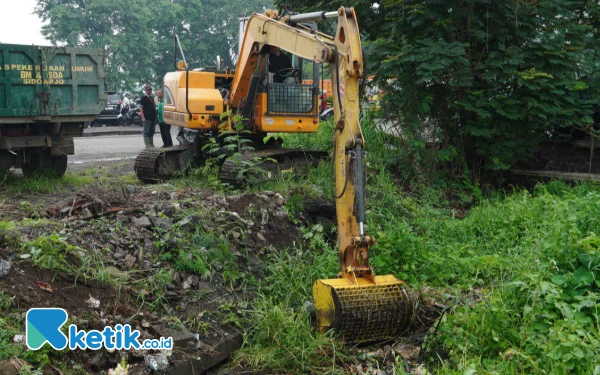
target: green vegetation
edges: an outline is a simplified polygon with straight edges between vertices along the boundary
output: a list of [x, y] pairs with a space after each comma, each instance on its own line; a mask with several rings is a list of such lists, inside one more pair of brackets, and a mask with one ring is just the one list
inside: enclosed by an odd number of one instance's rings
[[[426, 366], [432, 373], [447, 374], [479, 373], [486, 374], [524, 373], [539, 374], [592, 373], [598, 370], [598, 314], [600, 234], [600, 186], [593, 184], [571, 186], [558, 182], [540, 185], [532, 192], [519, 189], [484, 196], [472, 185], [453, 182], [433, 188], [415, 185], [410, 193], [402, 189], [398, 179], [383, 160], [392, 149], [385, 134], [375, 132], [370, 121], [365, 121], [370, 164], [368, 215], [369, 231], [378, 239], [372, 253], [372, 262], [378, 274], [394, 274], [416, 289], [428, 287], [430, 295], [453, 309], [443, 321], [437, 336], [429, 338], [428, 349], [439, 349], [450, 357], [444, 361], [429, 357]], [[246, 315], [248, 326], [246, 346], [236, 355], [236, 364], [255, 369], [273, 369], [295, 373], [344, 373], [352, 361], [348, 350], [325, 335], [316, 334], [308, 323], [302, 304], [310, 299], [313, 280], [334, 276], [337, 271], [336, 249], [326, 238], [321, 225], [305, 229], [308, 246], [290, 253], [275, 253], [269, 257], [267, 274], [260, 282], [260, 295]], [[261, 187], [285, 192], [314, 191], [314, 184], [328, 191], [328, 169], [320, 167], [302, 179], [283, 179]], [[330, 124], [325, 124], [319, 137], [292, 136], [287, 140], [303, 146], [322, 145], [327, 142]], [[450, 201], [446, 198], [452, 190], [456, 196], [477, 197], [475, 205], [463, 218], [460, 199]], [[293, 200], [288, 204], [292, 209], [298, 204]]]
[[5, 175], [0, 173], [0, 199], [3, 197], [11, 197], [16, 195], [61, 192], [72, 190], [97, 183], [98, 184], [110, 186], [114, 184], [141, 184], [135, 176], [133, 172], [125, 174], [116, 173], [113, 169], [121, 166], [117, 164], [105, 169], [96, 167], [73, 171], [69, 171], [60, 179], [49, 176], [26, 177], [10, 172]]
[[53, 178], [48, 176], [43, 176], [26, 178], [9, 173], [7, 177], [3, 182], [1, 186], [1, 193], [7, 196], [19, 194], [42, 193], [56, 192], [71, 187], [79, 187], [91, 184], [94, 182], [94, 178], [90, 176], [68, 173], [60, 179]]
[[196, 1], [148, 0], [90, 0], [83, 2], [79, 0], [37, 0], [36, 12], [46, 24], [42, 28], [43, 35], [53, 43], [76, 47], [92, 47], [105, 49], [107, 60], [107, 78], [109, 90], [132, 91], [141, 84], [149, 82], [162, 87], [162, 79], [166, 72], [173, 70], [173, 42], [175, 34], [179, 36], [187, 59], [192, 68], [216, 65], [216, 56], [220, 56], [225, 67], [234, 68], [232, 51], [238, 51], [238, 18], [273, 7], [272, 0], [237, 0], [224, 2], [215, 0]]
[[[518, 188], [485, 192], [467, 178], [441, 179], [430, 185], [401, 175], [401, 164], [408, 156], [397, 139], [377, 130], [373, 120], [367, 117], [362, 120], [368, 151], [367, 230], [378, 239], [370, 258], [377, 274], [394, 274], [416, 290], [426, 290], [427, 295], [452, 309], [443, 319], [436, 335], [428, 336], [424, 365], [431, 374], [585, 374], [599, 371], [598, 297], [600, 289], [600, 186], [596, 184], [567, 185], [558, 181], [540, 185], [531, 191]], [[78, 284], [91, 280], [117, 288], [128, 285], [144, 307], [161, 314], [172, 327], [182, 325], [208, 336], [213, 330], [208, 317], [244, 330], [245, 346], [236, 353], [231, 366], [256, 371], [326, 374], [348, 374], [359, 359], [356, 351], [340, 343], [332, 334], [315, 333], [304, 303], [312, 298], [312, 285], [316, 279], [334, 277], [338, 270], [335, 229], [325, 223], [302, 227], [304, 242], [291, 249], [267, 251], [261, 255], [262, 269], [259, 277], [247, 273], [243, 263], [251, 256], [231, 238], [238, 236], [241, 244], [248, 234], [229, 216], [222, 226], [207, 207], [181, 204], [180, 216], [197, 215], [198, 222], [191, 230], [183, 224], [166, 229], [155, 228], [156, 257], [151, 260], [165, 262], [158, 268], [121, 271], [103, 264], [103, 249], [83, 249], [68, 243], [69, 230], [50, 226], [47, 218], [0, 222], [1, 230], [11, 232], [22, 226], [51, 228], [35, 238], [14, 240], [8, 246], [27, 258], [19, 261], [75, 277]], [[204, 315], [185, 315], [173, 310], [164, 295], [175, 271], [221, 285], [251, 298], [223, 302]], [[306, 175], [288, 174], [243, 191], [276, 191], [287, 197], [288, 216], [298, 223], [308, 197], [332, 202], [330, 167], [326, 161]], [[0, 356], [23, 358], [33, 365], [66, 361], [65, 357], [55, 358], [51, 352], [26, 353], [11, 344], [12, 337], [21, 331], [22, 313], [6, 313], [0, 321]], [[197, 173], [151, 188], [159, 190], [215, 188], [227, 194], [241, 193], [216, 184], [214, 173]], [[287, 146], [331, 150], [332, 123], [324, 123], [316, 135], [284, 135]], [[100, 233], [109, 229], [117, 237], [125, 237], [131, 229], [121, 223], [110, 224], [106, 219], [95, 220], [89, 229]], [[13, 309], [14, 301], [5, 293], [1, 293], [0, 307], [4, 313]], [[197, 290], [187, 296], [200, 301], [212, 292]], [[20, 208], [26, 212], [37, 211], [31, 204], [23, 203]], [[406, 373], [399, 356], [396, 374]], [[370, 364], [383, 367], [372, 357]]]
[[[593, 106], [599, 102], [597, 70], [599, 9], [597, 2], [582, 0], [514, 1], [462, 0], [415, 1], [395, 0], [351, 0], [340, 2], [313, 0], [277, 0], [276, 4], [292, 4], [296, 11], [332, 10], [342, 5], [355, 7], [368, 66], [368, 74], [374, 76], [375, 82], [385, 93], [381, 98], [381, 114], [392, 120], [405, 139], [404, 147], [413, 154], [407, 161], [414, 173], [430, 182], [451, 172], [461, 174], [467, 162], [475, 180], [490, 170], [505, 169], [534, 152], [538, 143], [558, 127], [578, 127], [591, 131]], [[435, 150], [426, 148], [425, 143], [438, 139]], [[319, 24], [321, 29], [331, 29], [332, 22]]]

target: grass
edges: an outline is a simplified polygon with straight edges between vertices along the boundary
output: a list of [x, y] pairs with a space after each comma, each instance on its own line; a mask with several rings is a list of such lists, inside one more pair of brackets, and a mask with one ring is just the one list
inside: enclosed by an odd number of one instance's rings
[[116, 173], [114, 170], [129, 163], [121, 163], [102, 168], [92, 167], [73, 171], [69, 171], [61, 178], [55, 178], [48, 176], [25, 177], [10, 170], [6, 175], [0, 173], [0, 197], [4, 196], [8, 197], [16, 195], [29, 194], [39, 194], [66, 191], [84, 187], [89, 185], [98, 184], [104, 184], [109, 185], [113, 183], [128, 184], [130, 185], [141, 184], [133, 172], [124, 174]]
[[92, 184], [95, 182], [93, 176], [84, 176], [68, 173], [60, 179], [53, 178], [48, 176], [31, 177], [27, 178], [10, 173], [0, 188], [2, 194], [7, 196], [20, 194], [43, 193], [48, 193], [62, 190], [69, 188], [79, 187]]
[[[428, 338], [428, 349], [447, 354], [448, 359], [428, 358], [424, 365], [431, 374], [600, 374], [600, 313], [600, 185], [588, 183], [571, 186], [558, 182], [540, 185], [533, 191], [518, 189], [483, 194], [478, 187], [463, 179], [442, 179], [431, 187], [403, 179], [399, 173], [403, 155], [395, 140], [380, 131], [367, 119], [364, 123], [369, 165], [367, 215], [368, 232], [378, 239], [370, 258], [377, 274], [394, 274], [416, 290], [427, 286], [439, 301], [452, 307], [451, 313], [445, 317], [436, 336]], [[176, 228], [162, 234], [155, 246], [173, 267], [211, 277], [218, 274], [228, 283], [240, 282], [255, 291], [255, 300], [234, 306], [224, 305], [215, 313], [245, 330], [245, 346], [236, 353], [232, 365], [253, 371], [265, 370], [279, 373], [348, 374], [356, 360], [355, 353], [328, 334], [315, 333], [304, 306], [311, 297], [315, 279], [334, 277], [338, 270], [337, 249], [323, 225], [303, 228], [305, 244], [283, 251], [270, 250], [265, 257], [262, 278], [255, 280], [243, 275], [230, 251], [225, 233], [212, 233], [201, 227], [192, 232]], [[322, 163], [305, 176], [286, 176], [249, 188], [244, 191], [273, 190], [289, 198], [286, 207], [292, 217], [302, 211], [304, 197], [332, 200], [329, 163]], [[107, 271], [90, 272], [104, 268], [101, 259], [90, 257], [81, 265], [69, 264], [67, 256], [75, 250], [66, 246], [62, 238], [49, 236], [30, 241], [20, 250], [32, 252], [37, 266], [58, 269], [107, 282], [115, 278]], [[129, 273], [128, 284], [158, 297], [172, 279], [166, 267], [153, 273]], [[316, 135], [285, 135], [286, 146], [332, 150], [332, 123], [324, 123]], [[240, 193], [216, 184], [213, 174], [203, 176], [200, 169], [199, 175], [174, 180], [157, 188], [202, 188], [229, 194]], [[0, 318], [0, 337], [4, 344], [18, 328], [19, 319], [7, 316]], [[11, 345], [0, 344], [0, 355], [19, 355]], [[165, 301], [159, 297], [148, 305], [162, 312]], [[208, 331], [208, 325], [203, 320], [189, 320], [199, 330]], [[167, 253], [166, 241], [176, 238], [177, 251]], [[0, 221], [0, 229], [13, 229], [18, 223]], [[4, 295], [0, 294], [0, 306], [13, 303]], [[468, 211], [456, 209], [467, 205], [472, 199], [476, 202]], [[404, 374], [402, 362], [397, 364], [397, 374]], [[200, 210], [187, 213], [207, 214]]]
[[[415, 204], [410, 199], [388, 202], [384, 205], [371, 203], [371, 231], [375, 232], [378, 243], [373, 249], [373, 264], [378, 274], [396, 274], [414, 288], [424, 286], [435, 287], [442, 301], [453, 306], [453, 312], [443, 323], [433, 345], [450, 354], [450, 361], [429, 363], [429, 368], [438, 374], [462, 374], [466, 372], [488, 374], [522, 373], [539, 374], [594, 373], [598, 362], [598, 281], [596, 268], [600, 245], [599, 186], [588, 184], [571, 187], [558, 183], [538, 187], [535, 192], [515, 191], [505, 196], [482, 201], [462, 220], [452, 217], [447, 211]], [[333, 276], [336, 270], [335, 251], [311, 244], [314, 257], [298, 255], [268, 259], [270, 272], [261, 290], [262, 296], [249, 314], [255, 323], [249, 330], [245, 349], [238, 353], [237, 362], [249, 364], [255, 368], [278, 368], [282, 362], [291, 373], [301, 373], [312, 367], [315, 373], [323, 373], [324, 368], [338, 368], [331, 352], [344, 353], [344, 348], [338, 348], [324, 336], [315, 334], [302, 313], [302, 303], [310, 298], [310, 287], [316, 278]], [[299, 361], [288, 362], [293, 359], [282, 347], [296, 353], [311, 352]], [[295, 332], [291, 338], [270, 326], [274, 322], [286, 332]], [[585, 253], [593, 260], [584, 265], [579, 259]], [[481, 298], [470, 299], [469, 292], [479, 294]], [[291, 321], [281, 321], [282, 316], [291, 317]], [[307, 348], [303, 340], [314, 344]]]
[[[370, 170], [367, 220], [369, 232], [375, 235], [378, 243], [372, 249], [371, 259], [377, 274], [395, 274], [414, 288], [430, 287], [442, 302], [452, 306], [452, 313], [441, 323], [439, 336], [430, 338], [429, 348], [448, 353], [449, 359], [443, 361], [433, 359], [426, 363], [427, 369], [439, 374], [541, 374], [600, 373], [598, 300], [600, 289], [599, 257], [600, 251], [600, 185], [584, 184], [572, 186], [557, 182], [540, 185], [533, 191], [517, 189], [506, 192], [494, 192], [484, 197], [473, 185], [462, 185], [463, 197], [476, 196], [476, 203], [463, 219], [457, 217], [445, 191], [439, 187], [421, 187], [410, 193], [401, 189], [398, 178], [390, 170], [388, 136], [375, 134], [370, 138]], [[267, 259], [268, 275], [261, 281], [260, 296], [247, 314], [249, 322], [244, 349], [237, 353], [235, 363], [254, 369], [272, 369], [294, 373], [335, 373], [348, 371], [343, 359], [348, 352], [325, 335], [315, 334], [302, 309], [303, 302], [310, 298], [312, 284], [316, 279], [333, 277], [337, 271], [336, 253], [316, 227], [307, 229], [310, 257], [299, 250], [288, 258], [284, 253]], [[304, 178], [282, 178], [257, 188], [279, 191], [289, 197], [300, 192], [310, 192], [328, 200], [329, 178], [327, 165], [323, 164]], [[293, 140], [291, 147], [327, 147], [327, 139], [287, 136]], [[368, 136], [373, 132], [368, 123], [364, 132]], [[445, 186], [461, 186], [450, 180]], [[315, 138], [325, 137], [326, 125], [323, 133]], [[292, 200], [292, 210], [298, 203]]]

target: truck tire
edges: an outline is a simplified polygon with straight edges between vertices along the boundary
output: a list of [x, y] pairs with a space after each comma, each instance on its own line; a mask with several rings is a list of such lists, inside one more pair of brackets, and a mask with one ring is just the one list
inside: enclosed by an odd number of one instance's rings
[[27, 163], [22, 164], [22, 170], [25, 177], [34, 177], [43, 175], [47, 175], [51, 177], [58, 178], [62, 177], [66, 173], [68, 159], [67, 155], [51, 156], [50, 150], [45, 150], [29, 157]]
[[52, 167], [51, 169], [53, 177], [58, 178], [62, 177], [66, 173], [68, 162], [68, 156], [66, 155], [59, 155], [61, 156], [56, 156], [51, 158]]
[[13, 167], [15, 166], [16, 156], [13, 154], [5, 150], [0, 150], [0, 171], [3, 170], [8, 170]]

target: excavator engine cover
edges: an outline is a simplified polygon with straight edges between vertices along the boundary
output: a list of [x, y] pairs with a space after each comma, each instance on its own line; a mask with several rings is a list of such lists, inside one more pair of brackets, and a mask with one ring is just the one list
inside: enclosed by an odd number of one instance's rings
[[346, 278], [328, 279], [321, 279], [316, 281], [313, 288], [318, 329], [322, 332], [326, 332], [332, 329], [340, 333], [345, 343], [354, 343], [376, 341], [397, 337], [406, 331], [412, 318], [414, 309], [406, 292], [404, 283], [391, 275], [375, 276], [375, 282], [362, 278], [357, 278], [352, 282]]

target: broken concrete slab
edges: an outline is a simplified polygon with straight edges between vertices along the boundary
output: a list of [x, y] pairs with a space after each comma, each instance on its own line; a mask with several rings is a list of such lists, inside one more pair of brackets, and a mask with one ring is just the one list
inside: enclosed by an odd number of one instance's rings
[[210, 293], [214, 292], [214, 289], [209, 282], [199, 281], [198, 284], [197, 289], [205, 293]]
[[172, 338], [174, 347], [179, 348], [186, 348], [189, 343], [194, 343], [194, 335], [188, 330], [182, 326], [175, 329], [165, 325], [152, 325], [149, 329], [149, 331], [158, 337]]
[[169, 218], [165, 218], [157, 216], [153, 217], [152, 216], [150, 220], [155, 228], [159, 228], [167, 231], [171, 229], [173, 226], [173, 222]]
[[228, 359], [232, 354], [242, 346], [243, 342], [242, 334], [233, 329], [230, 328], [226, 330], [226, 335], [218, 344], [201, 351], [194, 360], [192, 359], [176, 362], [174, 366], [165, 372], [165, 375], [192, 375], [203, 373]]
[[127, 254], [125, 257], [125, 263], [126, 267], [132, 269], [135, 264], [137, 260], [135, 257], [130, 254]]
[[138, 218], [134, 217], [131, 219], [132, 221], [133, 226], [139, 228], [149, 228], [153, 225], [152, 224], [150, 220], [147, 216], [144, 215]]
[[179, 204], [176, 203], [171, 205], [166, 205], [161, 211], [164, 215], [170, 218], [176, 213], [176, 211], [180, 209], [181, 208]]

